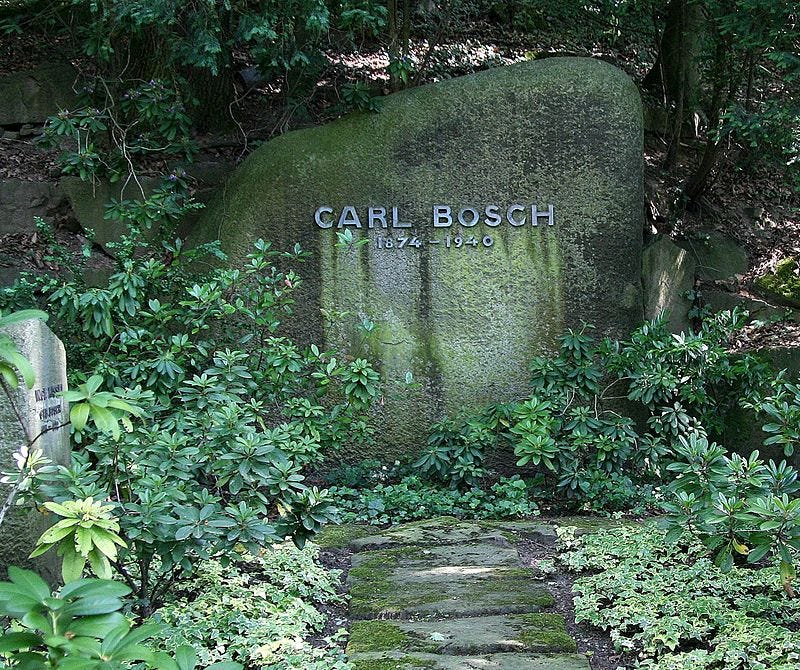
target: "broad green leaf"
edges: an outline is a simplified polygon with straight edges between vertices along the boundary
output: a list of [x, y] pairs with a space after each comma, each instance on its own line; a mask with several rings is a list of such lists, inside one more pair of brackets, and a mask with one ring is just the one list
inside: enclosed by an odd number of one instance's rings
[[90, 396], [95, 394], [103, 383], [103, 377], [100, 375], [92, 375], [87, 381], [85, 385], [86, 389]]
[[42, 642], [41, 637], [33, 633], [21, 632], [13, 632], [0, 635], [0, 653], [7, 653], [41, 646]]
[[108, 409], [94, 405], [92, 405], [90, 414], [98, 429], [102, 432], [107, 433], [111, 433], [114, 439], [118, 439], [121, 432], [117, 421], [112, 413]]
[[77, 526], [75, 535], [76, 549], [83, 557], [87, 556], [93, 547], [92, 529]]
[[5, 381], [11, 389], [17, 389], [19, 384], [19, 380], [17, 375], [15, 369], [4, 363], [0, 363], [0, 373]]
[[43, 506], [48, 510], [62, 517], [73, 518], [75, 517], [75, 513], [67, 507], [59, 503], [51, 501], [46, 501]]
[[11, 582], [27, 592], [31, 596], [41, 601], [50, 596], [51, 594], [50, 588], [44, 580], [37, 574], [29, 570], [21, 569], [15, 566], [10, 566], [7, 571]]
[[125, 622], [124, 616], [118, 612], [113, 612], [108, 614], [89, 617], [83, 617], [72, 622], [69, 627], [67, 633], [80, 636], [94, 637], [100, 639], [104, 638], [109, 632], [120, 625]]
[[244, 666], [239, 663], [229, 661], [227, 662], [218, 662], [207, 666], [205, 670], [242, 670]]
[[161, 630], [161, 626], [156, 623], [147, 623], [127, 632], [123, 636], [115, 635], [105, 640], [102, 645], [102, 653], [117, 654], [129, 647], [135, 646], [156, 634]]
[[165, 652], [155, 652], [150, 660], [151, 665], [159, 670], [180, 670], [174, 659]]
[[102, 579], [111, 579], [112, 575], [111, 565], [107, 557], [95, 549], [89, 552], [88, 558], [92, 571], [98, 577]]
[[131, 589], [127, 585], [115, 581], [95, 579], [85, 579], [79, 581], [73, 582], [62, 587], [60, 594], [63, 598], [82, 596], [111, 597], [123, 597], [131, 593]]
[[13, 349], [6, 347], [0, 349], [0, 358], [4, 359], [16, 369], [22, 376], [27, 388], [32, 389], [35, 383], [35, 372], [29, 361], [16, 350], [16, 348]]
[[50, 544], [54, 544], [73, 533], [74, 529], [74, 523], [67, 523], [59, 522], [44, 532], [38, 540], [39, 543]]
[[38, 630], [48, 634], [52, 634], [52, 620], [40, 612], [32, 611], [26, 614], [21, 620], [22, 624], [30, 630]]
[[80, 432], [84, 429], [89, 415], [90, 409], [89, 403], [83, 402], [72, 406], [70, 412], [70, 421], [76, 431]]
[[64, 657], [59, 663], [59, 670], [93, 670], [102, 667], [106, 667], [106, 664], [98, 660], [83, 657], [75, 655]]
[[72, 546], [65, 546], [63, 550], [62, 565], [62, 577], [65, 583], [80, 579], [86, 562], [86, 559], [76, 552]]
[[191, 646], [183, 645], [177, 648], [175, 652], [175, 658], [180, 670], [194, 670], [197, 662], [197, 656], [195, 650]]

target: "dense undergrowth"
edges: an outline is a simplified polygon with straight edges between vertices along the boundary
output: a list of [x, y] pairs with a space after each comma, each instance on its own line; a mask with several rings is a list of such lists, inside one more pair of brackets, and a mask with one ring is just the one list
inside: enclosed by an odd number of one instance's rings
[[561, 563], [579, 575], [574, 585], [576, 620], [608, 630], [616, 648], [638, 662], [637, 667], [665, 670], [790, 670], [800, 666], [800, 642], [796, 633], [800, 615], [800, 601], [782, 587], [776, 576], [775, 566], [769, 563], [723, 571], [708, 559], [705, 547], [686, 534], [674, 543], [665, 542], [665, 530], [653, 522], [643, 525], [625, 525], [577, 538], [567, 530], [560, 535]]
[[[125, 581], [126, 606], [143, 623], [142, 635], [171, 649], [194, 647], [194, 664], [237, 663], [250, 667], [322, 667], [344, 663], [335, 638], [313, 648], [306, 642], [325, 622], [308, 598], [324, 604], [336, 599], [330, 583], [309, 555], [283, 549], [264, 555], [263, 548], [289, 536], [300, 546], [327, 520], [388, 524], [446, 514], [467, 518], [523, 518], [537, 515], [541, 506], [573, 511], [667, 512], [651, 569], [682, 554], [686, 573], [676, 571], [674, 589], [697, 570], [737, 576], [759, 574], [793, 594], [800, 537], [800, 484], [796, 470], [783, 461], [762, 460], [756, 450], [746, 458], [726, 450], [726, 414], [746, 412], [761, 425], [763, 446], [791, 457], [800, 437], [800, 388], [753, 356], [729, 354], [726, 344], [747, 319], [737, 312], [710, 315], [695, 333], [671, 334], [662, 319], [643, 325], [625, 341], [593, 341], [588, 327], [563, 335], [559, 354], [532, 360], [530, 395], [432, 425], [427, 446], [418, 459], [385, 467], [376, 462], [328, 469], [329, 491], [307, 485], [304, 478], [350, 440], [370, 440], [369, 405], [378, 396], [377, 375], [365, 361], [342, 362], [337, 353], [299, 347], [276, 332], [300, 276], [277, 268], [277, 261], [298, 261], [301, 251], [280, 255], [261, 242], [242, 269], [195, 270], [196, 254], [171, 245], [169, 282], [164, 258], [133, 227], [106, 287], [85, 287], [78, 270], [70, 282], [30, 276], [4, 295], [8, 305], [41, 300], [60, 307], [54, 324], [82, 365], [73, 369], [71, 428], [80, 447], [70, 467], [48, 465], [34, 449], [21, 461], [19, 500], [45, 502], [61, 520], [41, 538], [39, 552], [55, 549], [64, 557], [64, 579], [76, 580], [84, 570]], [[685, 635], [664, 611], [652, 626], [671, 627], [650, 641], [622, 622], [617, 636], [663, 664], [684, 651]], [[636, 537], [613, 551], [646, 551], [656, 535]], [[715, 608], [709, 616], [730, 635], [742, 619], [723, 620]], [[774, 626], [772, 604], [747, 612]], [[0, 587], [0, 607], [15, 603], [15, 586]], [[34, 638], [13, 637], [24, 621], [19, 619], [8, 632], [20, 650]], [[516, 457], [515, 474], [503, 477], [494, 468]], [[141, 661], [157, 664], [158, 649]], [[49, 608], [46, 598], [27, 607]]]
[[[328, 615], [322, 611], [325, 606], [342, 604], [344, 598], [337, 593], [339, 572], [326, 570], [318, 561], [318, 548], [309, 544], [301, 550], [284, 543], [256, 556], [245, 554], [226, 566], [214, 560], [204, 564], [194, 578], [184, 584], [171, 602], [157, 612], [154, 619], [163, 625], [154, 640], [160, 648], [173, 649], [181, 645], [190, 645], [197, 650], [200, 665], [204, 667], [220, 661], [237, 661], [248, 667], [260, 667], [275, 670], [344, 670], [348, 667], [341, 646], [344, 630], [335, 630], [328, 639], [320, 636], [328, 623]], [[316, 637], [317, 641], [313, 646], [309, 640]]]

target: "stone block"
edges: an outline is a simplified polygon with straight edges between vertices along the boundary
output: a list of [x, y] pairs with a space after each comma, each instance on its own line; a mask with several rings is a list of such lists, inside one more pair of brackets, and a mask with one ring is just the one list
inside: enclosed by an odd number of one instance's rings
[[690, 239], [679, 242], [679, 246], [687, 251], [695, 261], [697, 269], [697, 276], [704, 280], [722, 280], [747, 272], [749, 265], [746, 252], [734, 241], [718, 231], [711, 230], [707, 231], [701, 231]]
[[0, 126], [7, 126], [25, 124], [42, 124], [49, 116], [57, 114], [60, 109], [68, 108], [75, 103], [76, 96], [73, 90], [76, 73], [68, 63], [51, 63], [31, 70], [14, 72], [0, 76]]
[[48, 182], [29, 181], [9, 178], [0, 180], [0, 235], [12, 233], [33, 233], [36, 229], [34, 217], [48, 218], [64, 201], [64, 195], [56, 183]]
[[644, 248], [642, 263], [642, 280], [644, 292], [645, 319], [652, 320], [664, 311], [667, 315], [667, 322], [671, 331], [676, 333], [689, 330], [690, 325], [688, 315], [693, 303], [686, 295], [694, 286], [696, 264], [690, 253], [679, 247], [666, 237], [661, 237]]
[[[67, 389], [66, 360], [63, 344], [43, 321], [32, 319], [8, 327], [3, 331], [14, 340], [20, 352], [34, 367], [36, 383], [33, 389], [27, 389], [23, 383], [13, 394], [13, 404], [4, 393], [0, 393], [0, 471], [10, 471], [17, 468], [16, 458], [29, 440], [52, 462], [65, 465], [70, 461], [70, 443], [69, 428], [63, 425], [68, 421], [68, 404], [56, 394]], [[61, 563], [53, 551], [33, 561], [28, 558], [38, 538], [52, 520], [34, 510], [19, 506], [8, 513], [0, 530], [0, 578], [5, 578], [6, 567], [13, 565], [35, 569], [52, 583], [57, 580]], [[12, 486], [7, 483], [0, 483], [0, 499], [5, 500]]]

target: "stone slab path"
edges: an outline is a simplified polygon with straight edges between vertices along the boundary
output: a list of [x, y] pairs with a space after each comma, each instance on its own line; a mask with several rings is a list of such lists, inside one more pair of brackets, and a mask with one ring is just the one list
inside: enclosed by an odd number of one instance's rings
[[553, 526], [533, 523], [501, 524], [438, 519], [403, 525], [371, 536], [363, 527], [340, 543], [354, 551], [349, 577], [351, 630], [347, 653], [357, 670], [590, 670], [587, 658], [576, 653], [576, 644], [567, 632], [563, 616], [549, 611], [555, 601], [532, 569], [525, 566], [508, 538], [519, 532], [553, 536]]

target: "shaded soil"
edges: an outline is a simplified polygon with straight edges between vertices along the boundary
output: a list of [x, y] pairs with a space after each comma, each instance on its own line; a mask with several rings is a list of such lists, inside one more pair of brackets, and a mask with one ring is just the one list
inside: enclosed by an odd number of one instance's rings
[[[348, 606], [346, 601], [340, 604], [333, 604], [317, 605], [318, 609], [328, 617], [325, 627], [318, 635], [311, 639], [310, 643], [319, 646], [323, 646], [323, 640], [333, 635], [341, 628], [349, 628]], [[345, 597], [347, 593], [347, 579], [351, 564], [351, 557], [353, 552], [347, 549], [338, 549], [333, 548], [321, 550], [319, 558], [323, 566], [329, 570], [339, 570], [341, 573], [336, 592]], [[340, 644], [343, 650], [346, 646], [347, 640], [343, 639]]]

